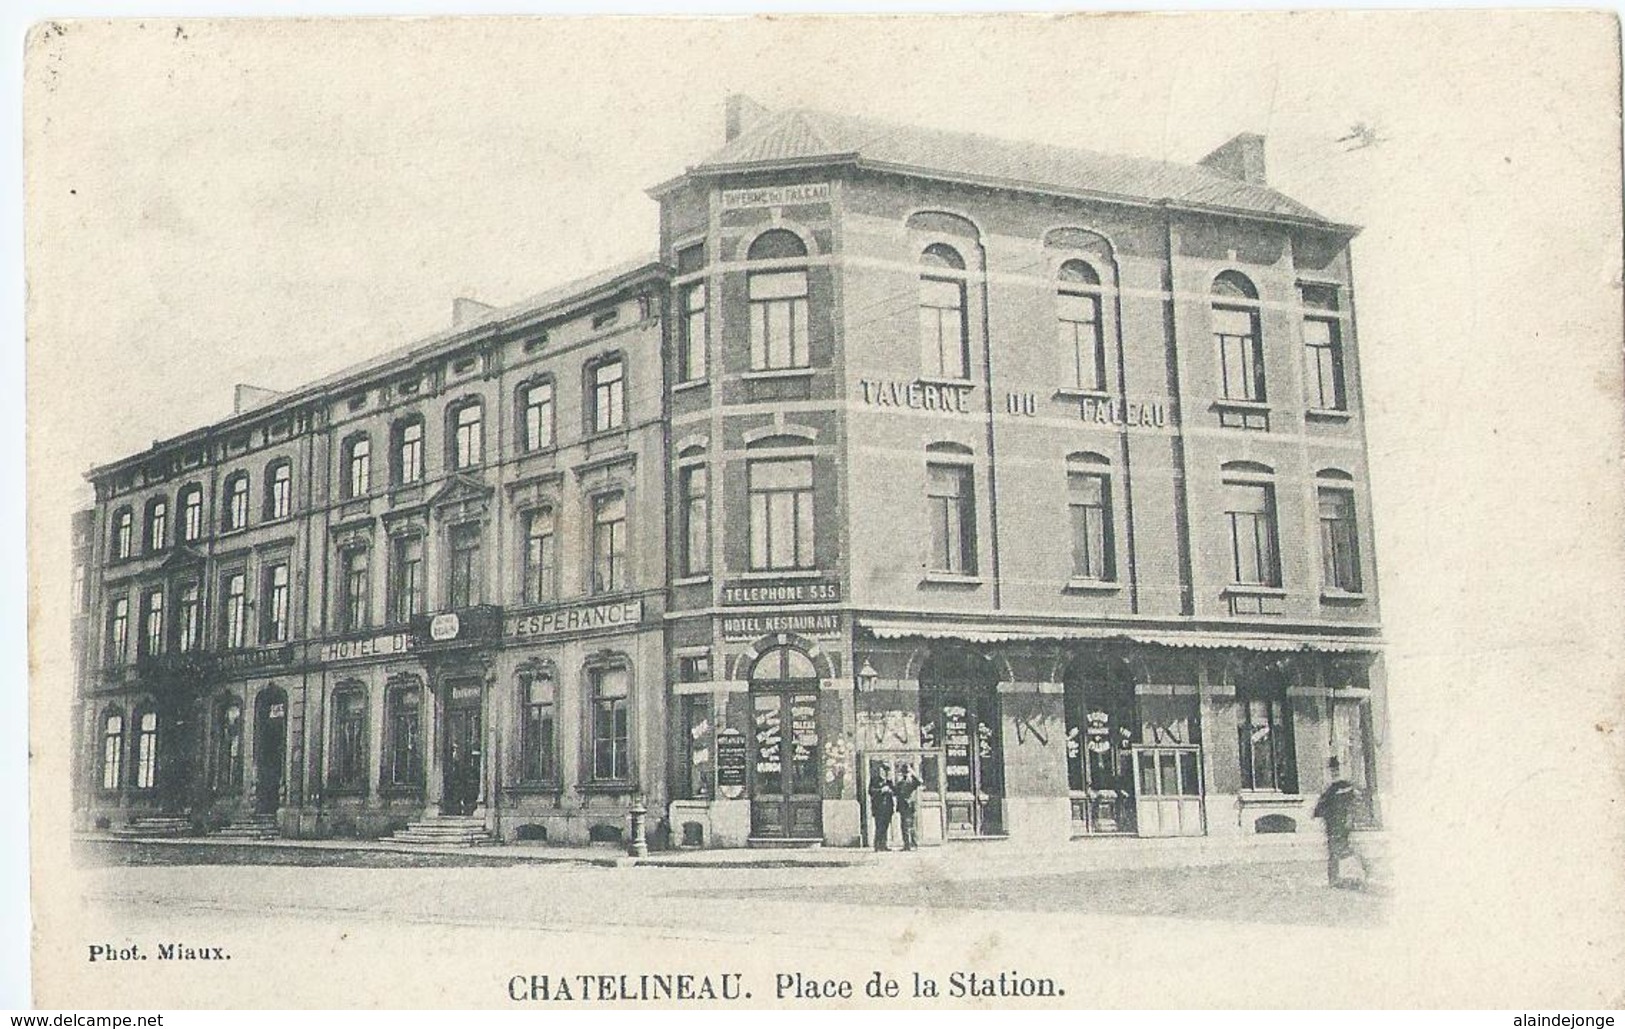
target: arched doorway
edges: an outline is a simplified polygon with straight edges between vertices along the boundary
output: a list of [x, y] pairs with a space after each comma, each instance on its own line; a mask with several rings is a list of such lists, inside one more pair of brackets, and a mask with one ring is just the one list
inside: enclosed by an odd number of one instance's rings
[[1123, 662], [1096, 653], [1073, 660], [1064, 674], [1064, 704], [1068, 782], [1075, 831], [1091, 834], [1134, 834], [1136, 829], [1134, 745], [1138, 742], [1139, 729], [1134, 682]]
[[811, 656], [795, 647], [780, 645], [767, 650], [754, 661], [750, 675], [753, 756], [750, 765], [751, 835], [758, 838], [788, 840], [822, 840], [821, 745], [818, 721], [819, 681]]
[[942, 756], [946, 832], [950, 839], [1004, 834], [1002, 736], [996, 671], [991, 661], [970, 651], [954, 649], [933, 653], [922, 664], [918, 674], [920, 746], [940, 749]]
[[254, 742], [255, 764], [255, 812], [263, 814], [275, 814], [279, 805], [286, 773], [287, 715], [287, 694], [279, 687], [271, 687], [260, 692], [256, 700]]

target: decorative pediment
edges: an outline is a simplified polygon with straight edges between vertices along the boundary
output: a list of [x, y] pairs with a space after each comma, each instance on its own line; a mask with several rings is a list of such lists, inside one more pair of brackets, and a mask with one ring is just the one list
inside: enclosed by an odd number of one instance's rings
[[555, 471], [533, 476], [507, 485], [510, 502], [516, 510], [523, 510], [546, 506], [556, 506], [559, 501], [564, 473]]
[[371, 547], [373, 536], [373, 519], [366, 520], [333, 527], [330, 531], [330, 537], [336, 549], [342, 551], [354, 549], [366, 549]]
[[390, 511], [383, 514], [382, 519], [385, 534], [391, 536], [426, 534], [428, 525], [428, 508], [425, 504]]
[[189, 572], [205, 562], [205, 556], [195, 548], [187, 544], [177, 544], [159, 566], [159, 571], [166, 576], [177, 573]]
[[485, 516], [495, 489], [479, 480], [461, 473], [452, 475], [441, 488], [428, 500], [428, 505], [444, 520], [453, 521]]

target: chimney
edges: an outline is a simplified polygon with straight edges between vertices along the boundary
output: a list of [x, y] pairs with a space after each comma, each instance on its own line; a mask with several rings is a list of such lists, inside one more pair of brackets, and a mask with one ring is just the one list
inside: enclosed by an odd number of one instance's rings
[[1254, 185], [1266, 186], [1265, 138], [1259, 134], [1247, 132], [1239, 134], [1200, 160], [1199, 164], [1213, 169], [1229, 177]]
[[467, 298], [460, 297], [453, 300], [452, 323], [453, 329], [474, 323], [497, 310], [495, 307]]
[[236, 384], [234, 390], [234, 414], [240, 414], [250, 409], [261, 406], [282, 395], [280, 391], [244, 384]]
[[745, 94], [730, 94], [725, 101], [725, 141], [730, 142], [747, 130], [769, 113], [767, 109]]

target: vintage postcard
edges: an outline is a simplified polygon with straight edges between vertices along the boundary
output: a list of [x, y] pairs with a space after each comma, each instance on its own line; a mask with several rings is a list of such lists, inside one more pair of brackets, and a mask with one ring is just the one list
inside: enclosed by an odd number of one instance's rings
[[947, 17], [44, 21], [27, 35], [25, 111], [34, 1003], [56, 1008], [1465, 1007], [1596, 1009], [1625, 1004], [1625, 891], [1619, 30], [1605, 13], [1501, 12]]

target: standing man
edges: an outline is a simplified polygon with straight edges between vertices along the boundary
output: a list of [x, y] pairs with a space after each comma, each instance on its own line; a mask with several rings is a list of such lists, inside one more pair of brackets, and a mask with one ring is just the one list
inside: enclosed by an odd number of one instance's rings
[[888, 840], [889, 828], [894, 809], [895, 795], [889, 764], [882, 762], [878, 764], [877, 774], [872, 776], [868, 786], [868, 793], [874, 828], [874, 850], [879, 851], [889, 851]]
[[1354, 857], [1361, 863], [1362, 879], [1370, 873], [1366, 860], [1352, 844], [1352, 824], [1359, 795], [1358, 788], [1340, 776], [1340, 761], [1335, 755], [1328, 762], [1329, 783], [1319, 798], [1313, 812], [1313, 817], [1323, 819], [1327, 840], [1327, 873], [1329, 885], [1340, 888], [1360, 888], [1361, 881], [1341, 878], [1340, 867], [1343, 858]]
[[904, 763], [899, 765], [899, 774], [894, 785], [895, 802], [904, 852], [917, 849], [917, 827], [916, 822], [917, 802], [916, 795], [921, 785], [921, 781], [910, 764]]

